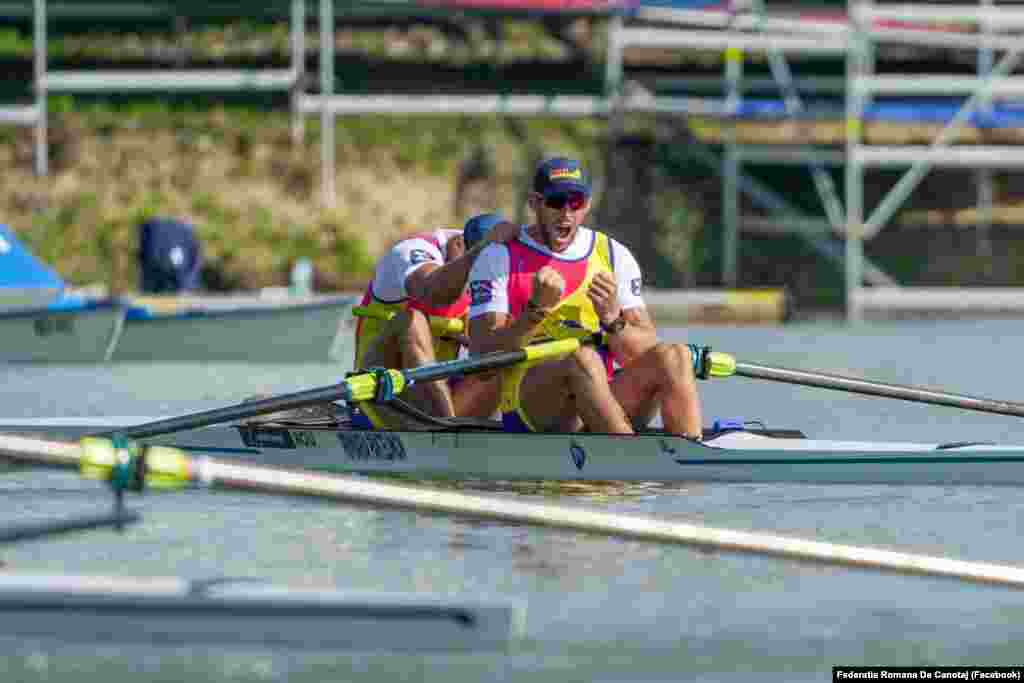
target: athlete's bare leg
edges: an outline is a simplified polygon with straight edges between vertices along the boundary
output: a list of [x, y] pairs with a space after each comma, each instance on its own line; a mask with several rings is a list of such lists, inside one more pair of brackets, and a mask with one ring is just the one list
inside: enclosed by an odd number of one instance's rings
[[497, 410], [500, 396], [500, 379], [496, 372], [467, 376], [453, 387], [451, 391], [456, 416], [463, 417], [492, 418]]
[[[369, 348], [363, 363], [363, 367], [414, 368], [436, 362], [433, 339], [428, 318], [424, 313], [414, 310], [404, 310], [389, 321], [388, 326]], [[452, 417], [456, 414], [447, 380], [417, 383], [408, 389], [405, 396], [411, 403], [438, 417]]]
[[519, 397], [521, 407], [536, 429], [543, 431], [579, 431], [584, 426], [592, 432], [626, 434], [634, 433], [630, 420], [611, 392], [603, 359], [593, 348], [584, 347], [563, 359], [543, 363], [529, 369], [521, 383]]
[[702, 413], [689, 349], [685, 345], [658, 343], [619, 373], [611, 382], [611, 392], [635, 425], [647, 424], [660, 408], [665, 429], [672, 433], [698, 437], [702, 434]]

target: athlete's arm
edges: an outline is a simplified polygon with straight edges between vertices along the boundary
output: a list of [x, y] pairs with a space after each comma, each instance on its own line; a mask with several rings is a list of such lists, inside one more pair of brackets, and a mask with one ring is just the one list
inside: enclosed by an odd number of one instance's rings
[[470, 345], [470, 354], [477, 354], [520, 349], [527, 345], [532, 336], [539, 330], [543, 318], [533, 319], [525, 313], [515, 320], [508, 313], [489, 313], [470, 319], [469, 327]]
[[520, 226], [507, 222], [503, 222], [490, 231], [487, 236], [472, 248], [467, 250], [461, 255], [441, 265], [433, 264], [422, 267], [410, 274], [406, 281], [407, 291], [412, 298], [436, 306], [445, 306], [454, 303], [463, 293], [471, 270], [477, 258], [489, 244], [508, 241], [518, 235]]
[[603, 326], [617, 329], [616, 320], [621, 316], [626, 324], [619, 330], [606, 335], [608, 343], [620, 364], [625, 366], [657, 344], [656, 328], [646, 309], [641, 295], [642, 285], [642, 275], [638, 264], [630, 251], [613, 240], [609, 247], [613, 251], [614, 275], [600, 272], [596, 275], [588, 293]]
[[476, 261], [469, 277], [469, 287], [471, 300], [469, 330], [471, 353], [486, 353], [501, 350], [511, 350], [521, 348], [540, 327], [543, 317], [540, 313], [529, 314], [526, 310], [518, 319], [511, 316], [507, 291], [510, 267], [509, 250], [503, 244], [489, 246]]

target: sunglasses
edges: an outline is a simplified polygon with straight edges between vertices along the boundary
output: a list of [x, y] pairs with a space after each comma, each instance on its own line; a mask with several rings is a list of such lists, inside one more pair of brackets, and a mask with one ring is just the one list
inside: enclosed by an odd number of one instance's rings
[[544, 198], [544, 203], [546, 207], [557, 210], [561, 210], [567, 206], [573, 211], [577, 211], [583, 208], [587, 201], [587, 196], [581, 192], [570, 192], [572, 193], [554, 195]]

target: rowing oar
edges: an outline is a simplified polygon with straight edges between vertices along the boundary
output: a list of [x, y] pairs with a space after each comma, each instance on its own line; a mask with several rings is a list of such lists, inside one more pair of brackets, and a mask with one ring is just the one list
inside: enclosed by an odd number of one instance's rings
[[627, 539], [681, 545], [904, 574], [957, 579], [968, 582], [1024, 589], [1024, 568], [822, 542], [741, 531], [713, 528], [640, 516], [611, 513], [370, 481], [349, 477], [239, 463], [189, 455], [178, 449], [160, 446], [141, 447], [128, 441], [116, 446], [112, 440], [87, 436], [79, 445], [0, 435], [0, 455], [21, 462], [79, 468], [86, 477], [106, 480], [140, 491], [143, 487], [184, 488], [191, 483], [226, 489], [257, 490], [272, 493], [325, 499], [374, 508], [392, 508], [432, 514], [453, 515], [614, 536]]
[[379, 371], [354, 374], [336, 384], [176, 417], [133, 426], [118, 430], [118, 434], [130, 438], [142, 438], [192, 429], [332, 401], [369, 401], [375, 398], [382, 383], [390, 384], [390, 393], [397, 395], [416, 382], [434, 381], [462, 374], [478, 373], [519, 364], [563, 356], [576, 350], [582, 342], [575, 338], [533, 345], [518, 350], [486, 354], [470, 358], [436, 363], [405, 370], [383, 369]]
[[712, 351], [708, 355], [711, 367], [710, 375], [716, 377], [739, 376], [814, 387], [838, 390], [867, 395], [954, 407], [983, 412], [1024, 417], [1024, 404], [937, 391], [921, 387], [893, 384], [837, 375], [738, 362], [730, 354]]
[[[448, 318], [437, 316], [427, 316], [433, 333], [440, 336], [466, 334], [465, 324], [461, 318]], [[387, 322], [393, 320], [398, 314], [393, 311], [382, 310], [367, 306], [354, 306], [352, 310], [353, 315], [357, 317], [374, 319]]]

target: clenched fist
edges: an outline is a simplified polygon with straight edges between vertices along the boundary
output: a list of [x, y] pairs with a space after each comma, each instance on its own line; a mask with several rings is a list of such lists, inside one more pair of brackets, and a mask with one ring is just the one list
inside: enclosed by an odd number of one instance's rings
[[621, 307], [618, 297], [618, 287], [614, 276], [608, 272], [602, 271], [595, 274], [588, 290], [588, 295], [602, 324], [606, 325], [615, 321], [621, 315]]
[[549, 266], [545, 266], [536, 273], [533, 279], [533, 286], [531, 299], [534, 304], [542, 308], [549, 309], [557, 305], [561, 299], [565, 288], [565, 281], [561, 274]]

